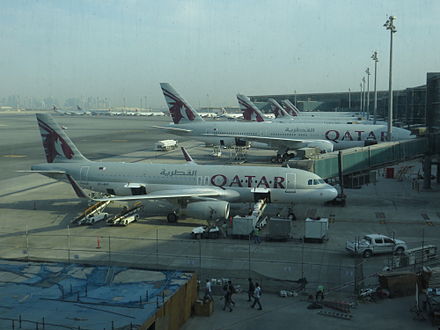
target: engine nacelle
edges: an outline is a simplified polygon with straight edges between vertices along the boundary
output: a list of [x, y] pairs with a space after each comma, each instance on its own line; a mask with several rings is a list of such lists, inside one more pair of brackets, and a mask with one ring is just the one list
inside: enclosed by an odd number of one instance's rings
[[204, 220], [211, 220], [226, 219], [229, 217], [230, 207], [230, 203], [225, 201], [201, 201], [197, 202], [193, 202], [188, 204], [186, 208], [181, 209], [181, 213], [186, 216]]
[[315, 140], [307, 143], [308, 148], [309, 147], [312, 147], [320, 149], [321, 152], [332, 152], [334, 148], [334, 144], [329, 141], [323, 140]]
[[378, 142], [374, 140], [365, 140], [364, 146], [369, 146], [377, 144]]

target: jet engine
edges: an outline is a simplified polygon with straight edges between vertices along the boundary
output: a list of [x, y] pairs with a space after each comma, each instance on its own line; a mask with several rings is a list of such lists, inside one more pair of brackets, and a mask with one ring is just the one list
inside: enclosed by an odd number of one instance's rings
[[378, 142], [374, 140], [365, 140], [364, 146], [369, 146], [377, 144]]
[[229, 218], [230, 206], [229, 202], [223, 201], [201, 201], [197, 202], [193, 202], [188, 204], [186, 208], [181, 209], [181, 213], [186, 216], [204, 220], [212, 220], [214, 221], [220, 219], [225, 219]]
[[310, 147], [319, 148], [321, 152], [332, 152], [334, 147], [332, 143], [330, 141], [322, 140], [314, 140], [316, 141], [311, 141], [307, 143], [307, 146]]

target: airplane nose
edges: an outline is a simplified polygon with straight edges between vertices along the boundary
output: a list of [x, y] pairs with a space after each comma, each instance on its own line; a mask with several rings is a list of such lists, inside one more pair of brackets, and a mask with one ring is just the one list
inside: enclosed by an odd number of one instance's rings
[[329, 200], [331, 200], [335, 199], [338, 195], [338, 193], [337, 189], [331, 186], [329, 187], [331, 188], [330, 193], [331, 199]]
[[323, 196], [325, 196], [327, 201], [330, 201], [336, 198], [338, 194], [337, 188], [336, 190], [333, 186], [329, 185], [327, 185], [327, 186], [322, 193]]

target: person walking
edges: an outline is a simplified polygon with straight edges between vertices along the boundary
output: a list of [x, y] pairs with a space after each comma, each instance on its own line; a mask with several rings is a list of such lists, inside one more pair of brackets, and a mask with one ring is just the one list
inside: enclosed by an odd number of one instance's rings
[[257, 245], [258, 244], [261, 242], [260, 239], [260, 232], [259, 228], [255, 228], [254, 233], [254, 241]]
[[253, 305], [252, 303], [251, 308], [254, 308], [257, 303], [259, 307], [258, 310], [262, 310], [261, 302], [260, 301], [261, 293], [261, 289], [258, 283], [255, 283], [255, 288], [253, 296], [254, 300]]
[[248, 302], [250, 302], [252, 297], [253, 297], [254, 292], [255, 288], [255, 284], [253, 282], [251, 278], [248, 278]]
[[228, 307], [230, 312], [232, 312], [231, 301], [231, 291], [227, 282], [223, 287], [224, 295], [224, 305], [223, 310], [224, 310]]
[[236, 290], [231, 281], [229, 279], [228, 284], [228, 289], [230, 292], [230, 301], [235, 308], [235, 303], [232, 298], [233, 294], [237, 293], [236, 292]]
[[209, 300], [213, 301], [212, 292], [212, 285], [210, 280], [208, 279], [206, 280], [205, 291], [204, 300], [210, 299]]

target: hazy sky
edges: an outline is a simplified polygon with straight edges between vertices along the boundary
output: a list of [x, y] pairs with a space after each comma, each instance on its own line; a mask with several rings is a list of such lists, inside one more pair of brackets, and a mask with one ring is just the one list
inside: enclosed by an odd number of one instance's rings
[[16, 94], [24, 96], [54, 96], [61, 99], [73, 96], [91, 96], [110, 97], [113, 105], [121, 104], [124, 96], [128, 104], [139, 105], [140, 96], [147, 96], [150, 107], [164, 107], [165, 103], [159, 86], [159, 82], [169, 82], [194, 106], [236, 105], [235, 94], [239, 92], [249, 95], [315, 92], [359, 90], [359, 84], [366, 68], [375, 66], [370, 58], [373, 50], [379, 51], [378, 89], [388, 89], [389, 33], [383, 26], [388, 14], [396, 16], [397, 32], [394, 36], [394, 87], [401, 88], [425, 84], [427, 71], [440, 71], [440, 1], [436, 0], [351, 0], [211, 0], [207, 1], [63, 0], [0, 0], [0, 70], [1, 74], [0, 97]]

